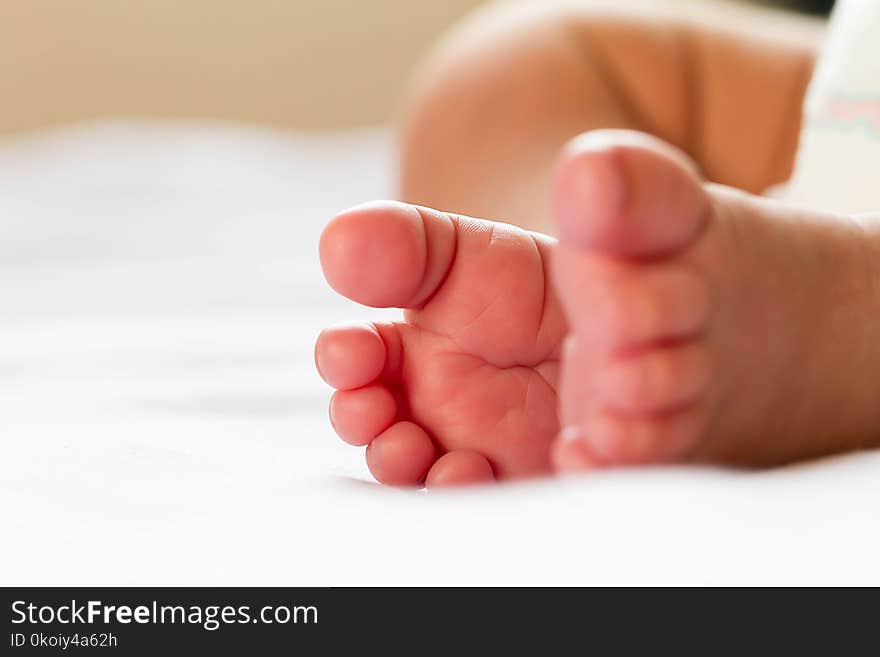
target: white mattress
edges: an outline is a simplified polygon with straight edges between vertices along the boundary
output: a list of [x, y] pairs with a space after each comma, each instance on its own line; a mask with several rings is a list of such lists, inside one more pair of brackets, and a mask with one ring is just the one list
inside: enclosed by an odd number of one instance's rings
[[385, 132], [308, 137], [221, 126], [114, 123], [93, 125], [0, 142], [0, 560], [2, 585], [328, 585], [359, 584], [880, 583], [880, 453], [865, 453], [771, 472], [747, 474], [705, 469], [646, 469], [448, 494], [388, 490], [371, 483], [360, 450], [339, 443], [326, 421], [327, 390], [313, 370], [311, 345], [321, 326], [349, 318], [381, 315], [333, 297], [319, 274], [315, 244], [322, 224], [333, 210], [389, 193], [390, 149]]

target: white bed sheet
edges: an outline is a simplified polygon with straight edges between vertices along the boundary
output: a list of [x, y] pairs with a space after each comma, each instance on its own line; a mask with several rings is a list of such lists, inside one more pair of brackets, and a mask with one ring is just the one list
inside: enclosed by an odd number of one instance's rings
[[316, 238], [330, 212], [390, 192], [390, 140], [384, 131], [322, 136], [298, 136], [227, 126], [105, 122], [0, 142], [0, 553], [0, 585], [329, 585], [358, 584], [880, 583], [880, 452], [865, 453], [759, 474], [703, 469], [639, 470], [441, 495], [390, 490], [371, 484], [360, 451], [336, 440], [326, 420], [327, 389], [314, 373], [311, 345], [320, 328], [334, 321], [386, 313], [362, 310], [332, 295], [319, 274]]

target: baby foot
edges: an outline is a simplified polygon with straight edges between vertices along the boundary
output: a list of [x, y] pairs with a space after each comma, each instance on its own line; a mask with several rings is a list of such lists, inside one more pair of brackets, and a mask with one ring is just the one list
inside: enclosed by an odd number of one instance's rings
[[330, 403], [331, 421], [340, 437], [353, 445], [367, 445], [366, 462], [378, 482], [395, 485], [436, 485], [471, 483], [551, 472], [550, 447], [559, 430], [556, 411], [559, 347], [567, 329], [560, 306], [547, 283], [548, 255], [554, 240], [507, 225], [450, 215], [420, 207], [388, 202], [366, 205], [344, 212], [330, 222], [320, 240], [320, 257], [327, 280], [336, 291], [366, 306], [406, 308], [403, 322], [341, 326], [323, 331], [316, 345], [316, 364], [323, 378], [337, 390]]
[[555, 182], [554, 207], [560, 238], [554, 257], [556, 288], [571, 327], [560, 372], [560, 416], [564, 429], [552, 452], [558, 469], [579, 470], [609, 465], [693, 460], [753, 466], [769, 465], [880, 443], [880, 275], [880, 242], [875, 224], [799, 210], [718, 186], [702, 184], [687, 157], [661, 142], [635, 133], [608, 131], [587, 134], [572, 143], [563, 159]]

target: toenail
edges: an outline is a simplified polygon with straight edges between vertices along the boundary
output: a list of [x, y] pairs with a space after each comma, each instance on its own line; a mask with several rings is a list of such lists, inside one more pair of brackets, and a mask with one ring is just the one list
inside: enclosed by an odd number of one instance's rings
[[569, 426], [563, 428], [560, 432], [558, 438], [559, 440], [564, 442], [581, 441], [585, 440], [585, 436], [581, 429], [575, 426]]
[[586, 138], [578, 146], [579, 151], [572, 154], [560, 173], [554, 196], [554, 214], [560, 239], [582, 246], [591, 245], [596, 237], [595, 229], [606, 227], [609, 221], [620, 214], [626, 198], [625, 182], [616, 164], [616, 158], [607, 150], [607, 144], [601, 143], [590, 144]]
[[588, 437], [587, 442], [598, 455], [611, 461], [617, 461], [623, 446], [622, 442], [621, 427], [618, 422], [601, 414], [590, 419], [585, 433]]
[[552, 459], [557, 472], [564, 473], [577, 473], [602, 467], [602, 463], [595, 456], [585, 441], [574, 441], [570, 439], [565, 439], [560, 433], [559, 440], [554, 446]]

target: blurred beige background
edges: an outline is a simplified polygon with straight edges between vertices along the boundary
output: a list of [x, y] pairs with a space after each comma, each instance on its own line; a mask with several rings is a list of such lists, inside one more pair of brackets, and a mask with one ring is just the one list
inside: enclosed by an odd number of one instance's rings
[[[464, 14], [490, 0], [0, 0], [0, 134], [60, 123], [106, 117], [164, 117], [251, 121], [298, 129], [329, 129], [388, 122], [416, 65], [440, 33]], [[600, 5], [654, 12], [663, 6], [679, 15], [705, 14], [727, 7], [750, 28], [782, 33], [765, 21], [743, 14], [743, 5], [733, 0], [567, 0], [580, 5]], [[532, 0], [533, 4], [547, 6], [552, 0]]]
[[0, 132], [16, 131], [64, 121], [110, 116], [150, 116], [207, 117], [263, 122], [304, 129], [340, 127], [386, 120], [420, 55], [446, 26], [481, 2], [471, 0], [0, 0]]

